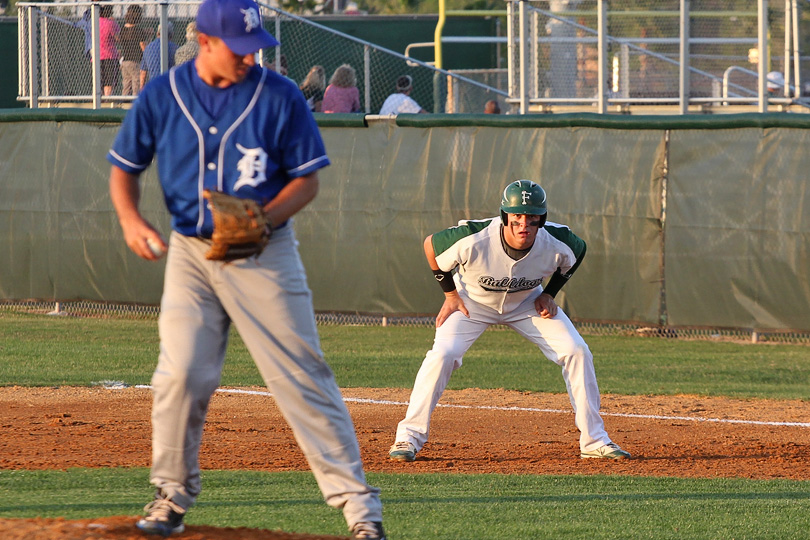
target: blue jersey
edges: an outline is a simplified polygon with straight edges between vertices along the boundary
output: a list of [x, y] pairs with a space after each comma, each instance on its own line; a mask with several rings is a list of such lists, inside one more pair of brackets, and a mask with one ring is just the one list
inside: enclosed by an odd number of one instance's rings
[[273, 199], [292, 179], [309, 174], [330, 164], [316, 123], [301, 92], [295, 84], [277, 73], [257, 66], [252, 67], [244, 81], [234, 86], [229, 106], [216, 118], [212, 118], [193, 91], [194, 61], [175, 67], [146, 85], [124, 120], [107, 158], [114, 165], [129, 173], [140, 174], [157, 157], [158, 172], [173, 229], [187, 236], [210, 237], [213, 230], [212, 218], [202, 194], [205, 188], [259, 201], [263, 205]]

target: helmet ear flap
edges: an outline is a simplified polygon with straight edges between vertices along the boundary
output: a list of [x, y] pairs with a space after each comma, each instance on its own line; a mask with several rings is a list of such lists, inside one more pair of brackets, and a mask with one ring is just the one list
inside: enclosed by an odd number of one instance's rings
[[540, 223], [539, 224], [539, 229], [542, 229], [546, 223], [547, 219], [547, 214], [542, 214], [544, 215], [538, 216], [539, 218]]
[[503, 210], [500, 211], [501, 217], [502, 225], [506, 226], [507, 224], [507, 213]]

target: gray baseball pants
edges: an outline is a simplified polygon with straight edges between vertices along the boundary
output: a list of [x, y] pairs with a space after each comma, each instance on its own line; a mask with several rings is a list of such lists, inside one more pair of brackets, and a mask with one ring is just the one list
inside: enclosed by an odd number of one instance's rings
[[160, 352], [157, 368], [153, 375], [153, 462], [150, 481], [181, 507], [189, 508], [201, 491], [199, 456], [202, 433], [209, 402], [220, 381], [231, 321], [235, 325], [310, 466], [327, 504], [342, 509], [349, 527], [360, 521], [382, 521], [382, 511], [378, 489], [367, 485], [354, 427], [332, 372], [323, 359], [304, 267], [299, 256], [291, 224], [275, 232], [261, 256], [226, 263], [204, 259], [210, 244], [202, 240], [171, 233], [159, 322]]

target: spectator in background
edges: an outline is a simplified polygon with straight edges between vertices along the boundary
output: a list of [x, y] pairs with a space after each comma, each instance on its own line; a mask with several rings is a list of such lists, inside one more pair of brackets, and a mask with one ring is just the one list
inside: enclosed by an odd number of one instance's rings
[[[161, 42], [160, 44], [161, 28], [159, 24], [156, 38], [145, 47], [143, 53], [143, 58], [141, 64], [140, 79], [141, 89], [145, 85], [147, 81], [161, 74]], [[173, 30], [172, 22], [168, 22], [166, 28], [169, 41], [168, 46], [168, 63], [167, 70], [174, 66], [174, 59], [178, 46], [171, 41]]]
[[89, 6], [83, 13], [80, 20], [73, 24], [74, 27], [82, 29], [84, 33], [84, 49], [85, 57], [89, 60], [91, 59], [92, 39], [92, 11]]
[[99, 15], [99, 41], [100, 47], [99, 54], [100, 62], [101, 82], [103, 89], [103, 95], [110, 96], [119, 79], [119, 52], [116, 46], [118, 35], [120, 31], [120, 27], [113, 18], [113, 5], [101, 5]]
[[324, 92], [326, 84], [324, 67], [320, 65], [314, 65], [310, 70], [303, 82], [301, 83], [300, 88], [312, 112], [322, 112], [322, 104], [324, 97]]
[[396, 115], [402, 113], [427, 113], [416, 101], [409, 97], [410, 92], [412, 91], [413, 85], [412, 77], [408, 75], [402, 75], [396, 79], [396, 92], [388, 96], [383, 105], [380, 111], [380, 115]]
[[499, 104], [497, 100], [490, 100], [485, 103], [484, 112], [486, 114], [500, 114], [501, 110]]
[[766, 75], [767, 83], [767, 92], [770, 97], [777, 97], [784, 96], [784, 90], [785, 82], [783, 74], [778, 71], [771, 71]]
[[140, 64], [142, 60], [144, 48], [151, 38], [150, 31], [140, 26], [142, 18], [142, 8], [138, 5], [130, 5], [125, 12], [124, 26], [118, 37], [118, 44], [121, 55], [122, 95], [137, 95], [140, 90]]
[[174, 65], [180, 65], [195, 58], [199, 52], [198, 33], [195, 21], [192, 21], [187, 24], [185, 33], [186, 39], [185, 44], [179, 47], [175, 53], [174, 58]]
[[264, 67], [268, 69], [272, 70], [286, 77], [288, 72], [288, 64], [286, 56], [283, 54], [279, 54], [278, 65], [276, 65], [276, 61], [275, 52], [272, 52], [273, 56], [271, 57], [273, 58], [272, 62], [264, 62]]
[[349, 113], [360, 112], [359, 91], [356, 85], [356, 74], [354, 68], [348, 64], [343, 64], [337, 68], [333, 74], [325, 91], [322, 106], [322, 111], [326, 113]]

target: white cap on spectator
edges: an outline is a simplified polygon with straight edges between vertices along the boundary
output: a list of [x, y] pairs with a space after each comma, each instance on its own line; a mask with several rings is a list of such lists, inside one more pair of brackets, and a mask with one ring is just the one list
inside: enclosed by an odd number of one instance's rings
[[767, 86], [768, 90], [777, 90], [784, 87], [785, 83], [784, 77], [782, 73], [778, 71], [772, 71], [767, 74]]

